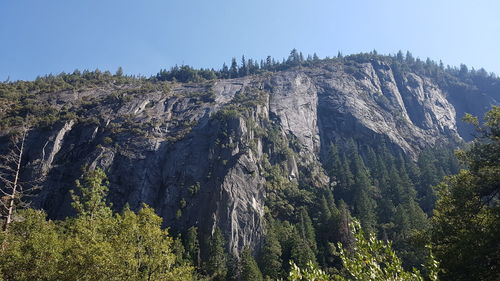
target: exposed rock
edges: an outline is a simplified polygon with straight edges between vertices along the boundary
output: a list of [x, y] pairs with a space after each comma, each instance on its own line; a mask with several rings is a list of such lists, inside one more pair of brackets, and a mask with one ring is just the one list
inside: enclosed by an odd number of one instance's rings
[[[110, 182], [110, 200], [118, 210], [127, 203], [136, 210], [143, 203], [151, 205], [165, 220], [166, 224], [179, 232], [197, 224], [203, 233], [210, 233], [217, 226], [221, 228], [228, 242], [229, 250], [237, 255], [243, 247], [259, 245], [265, 232], [264, 211], [266, 192], [261, 162], [265, 154], [274, 154], [273, 150], [266, 147], [258, 131], [265, 131], [270, 123], [279, 130], [279, 135], [294, 152], [286, 161], [289, 179], [293, 181], [308, 180], [312, 186], [327, 186], [329, 181], [322, 169], [321, 159], [329, 144], [335, 139], [349, 137], [371, 141], [380, 136], [390, 139], [391, 143], [414, 158], [422, 148], [441, 142], [460, 139], [457, 123], [467, 106], [460, 105], [461, 98], [448, 99], [447, 90], [439, 87], [432, 79], [406, 72], [398, 79], [390, 66], [380, 60], [358, 64], [324, 63], [322, 67], [293, 69], [269, 74], [195, 84], [173, 84], [170, 90], [127, 95], [121, 99], [112, 97], [113, 89], [85, 90], [72, 93], [65, 92], [46, 94], [39, 97], [50, 101], [54, 106], [84, 107], [82, 100], [91, 98], [101, 101], [87, 111], [89, 117], [96, 117], [99, 123], [70, 121], [55, 124], [51, 130], [37, 129], [30, 132], [25, 166], [33, 170], [40, 166], [45, 176], [44, 187], [33, 203], [47, 210], [50, 216], [59, 218], [72, 214], [68, 192], [82, 172], [81, 166], [105, 168]], [[493, 101], [485, 97], [473, 112], [486, 111]], [[242, 106], [241, 98], [250, 93], [257, 93], [258, 101], [251, 100]], [[240, 103], [240, 116], [231, 116], [230, 104]], [[227, 110], [225, 119], [220, 119], [217, 113]], [[308, 170], [308, 178], [300, 179], [301, 172]]]

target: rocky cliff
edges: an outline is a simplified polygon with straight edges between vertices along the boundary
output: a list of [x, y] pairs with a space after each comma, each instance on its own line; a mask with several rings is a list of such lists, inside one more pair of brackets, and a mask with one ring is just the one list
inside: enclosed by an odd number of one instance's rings
[[[82, 173], [82, 167], [104, 169], [109, 177], [111, 201], [117, 210], [128, 204], [135, 210], [145, 203], [153, 207], [165, 220], [165, 224], [180, 232], [195, 224], [204, 233], [211, 233], [217, 225], [222, 229], [230, 251], [236, 254], [245, 246], [258, 246], [265, 231], [266, 198], [269, 185], [267, 177], [269, 167], [277, 163], [285, 163], [283, 168], [289, 182], [320, 188], [330, 185], [330, 181], [324, 170], [322, 160], [330, 143], [349, 137], [369, 143], [384, 140], [414, 159], [424, 147], [445, 143], [459, 143], [469, 133], [460, 120], [466, 111], [480, 116], [493, 104], [499, 104], [495, 96], [467, 86], [459, 87], [444, 86], [434, 78], [408, 71], [396, 70], [384, 60], [371, 60], [362, 62], [348, 61], [325, 61], [311, 67], [298, 67], [234, 79], [213, 80], [199, 83], [160, 83], [160, 87], [146, 88], [140, 85], [110, 82], [96, 87], [83, 87], [79, 89], [41, 93], [35, 97], [35, 102], [56, 110], [74, 113], [47, 126], [33, 129], [29, 132], [24, 160], [24, 177], [42, 177], [43, 188], [34, 199], [34, 204], [47, 210], [51, 217], [63, 217], [71, 214], [69, 191]], [[5, 150], [7, 142], [7, 129], [0, 140]]]

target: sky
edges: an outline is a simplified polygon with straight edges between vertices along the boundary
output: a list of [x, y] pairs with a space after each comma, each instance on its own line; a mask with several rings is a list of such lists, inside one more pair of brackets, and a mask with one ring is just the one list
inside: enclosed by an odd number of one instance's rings
[[198, 67], [219, 69], [224, 62], [229, 63], [232, 57], [262, 59], [269, 55], [279, 59], [287, 57], [293, 47], [306, 54], [317, 53], [320, 57], [335, 56], [339, 50], [344, 54], [368, 52], [374, 49], [383, 54], [393, 54], [400, 50], [410, 50], [415, 57], [430, 58], [454, 66], [462, 63], [477, 69], [483, 67], [489, 72], [500, 74], [500, 1], [496, 0], [307, 0], [141, 0], [0, 0], [0, 81], [32, 80], [41, 75], [87, 69], [115, 70], [121, 65], [127, 74], [153, 75], [163, 68], [185, 64]]

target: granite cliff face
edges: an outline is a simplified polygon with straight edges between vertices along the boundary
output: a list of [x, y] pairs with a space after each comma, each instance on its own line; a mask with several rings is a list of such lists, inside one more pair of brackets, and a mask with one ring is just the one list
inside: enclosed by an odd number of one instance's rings
[[[128, 203], [134, 209], [145, 203], [155, 208], [168, 225], [181, 232], [194, 224], [204, 233], [210, 233], [217, 226], [222, 229], [230, 251], [236, 255], [244, 246], [258, 246], [265, 231], [264, 215], [266, 211], [266, 164], [284, 160], [286, 164], [286, 173], [290, 181], [320, 187], [329, 185], [329, 179], [323, 170], [322, 158], [332, 140], [351, 137], [368, 142], [384, 139], [411, 157], [415, 157], [423, 148], [442, 143], [456, 143], [466, 136], [466, 130], [459, 130], [462, 115], [465, 111], [481, 115], [493, 104], [499, 104], [493, 96], [482, 95], [479, 101], [467, 91], [460, 96], [451, 89], [440, 87], [433, 79], [410, 72], [396, 72], [383, 61], [374, 60], [363, 63], [323, 63], [316, 67], [306, 67], [234, 79], [214, 80], [203, 83], [167, 83], [162, 90], [139, 90], [133, 86], [108, 84], [96, 89], [47, 93], [36, 97], [56, 108], [65, 108], [87, 117], [56, 122], [49, 128], [34, 129], [29, 132], [25, 157], [25, 177], [42, 176], [44, 187], [34, 200], [34, 204], [47, 210], [51, 217], [63, 217], [71, 214], [69, 191], [82, 172], [82, 167], [103, 168], [108, 174], [110, 185], [110, 200], [118, 210]], [[283, 143], [292, 153], [282, 153]], [[0, 140], [5, 147], [6, 140], [4, 136]]]

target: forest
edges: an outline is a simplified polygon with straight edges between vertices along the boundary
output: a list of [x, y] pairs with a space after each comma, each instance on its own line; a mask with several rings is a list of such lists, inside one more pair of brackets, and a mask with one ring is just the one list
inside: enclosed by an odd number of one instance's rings
[[[330, 143], [321, 163], [330, 180], [328, 187], [317, 189], [306, 182], [295, 182], [287, 175], [288, 156], [295, 153], [270, 123], [261, 133], [262, 138], [279, 152], [279, 157], [264, 157], [263, 165], [266, 191], [265, 214], [265, 236], [260, 249], [244, 248], [237, 258], [228, 251], [224, 235], [217, 227], [210, 233], [200, 233], [195, 225], [184, 231], [164, 227], [163, 219], [148, 204], [136, 209], [126, 205], [118, 211], [107, 199], [109, 180], [104, 170], [84, 167], [84, 175], [72, 186], [71, 203], [75, 215], [62, 219], [50, 219], [43, 210], [29, 206], [30, 197], [38, 193], [36, 183], [21, 183], [18, 178], [26, 130], [10, 130], [29, 123], [31, 127], [49, 127], [61, 120], [78, 119], [83, 122], [94, 122], [88, 115], [68, 110], [56, 110], [36, 102], [33, 96], [51, 92], [72, 90], [106, 84], [137, 85], [134, 89], [115, 93], [114, 99], [126, 100], [126, 95], [154, 90], [163, 91], [171, 87], [171, 83], [194, 83], [259, 75], [291, 69], [315, 67], [331, 62], [360, 63], [375, 59], [385, 61], [399, 74], [409, 71], [432, 77], [437, 84], [451, 89], [464, 87], [464, 81], [472, 81], [479, 91], [500, 92], [499, 77], [482, 69], [454, 68], [429, 60], [415, 59], [410, 52], [386, 56], [375, 52], [321, 59], [316, 54], [306, 56], [294, 49], [288, 58], [278, 61], [270, 57], [260, 61], [242, 58], [240, 64], [233, 58], [229, 67], [225, 64], [218, 70], [176, 66], [149, 78], [124, 75], [121, 68], [114, 74], [97, 70], [45, 76], [32, 81], [3, 82], [0, 86], [0, 129], [9, 130], [10, 146], [0, 165], [2, 231], [0, 235], [0, 280], [441, 280], [500, 280], [500, 107], [494, 105], [485, 116], [466, 115], [464, 119], [475, 131], [474, 138], [469, 142], [442, 144], [422, 150], [416, 158], [410, 157], [382, 136], [368, 143], [355, 136], [343, 136]], [[226, 109], [215, 117], [225, 121], [228, 115], [243, 113]], [[213, 99], [211, 95], [196, 98]]]

